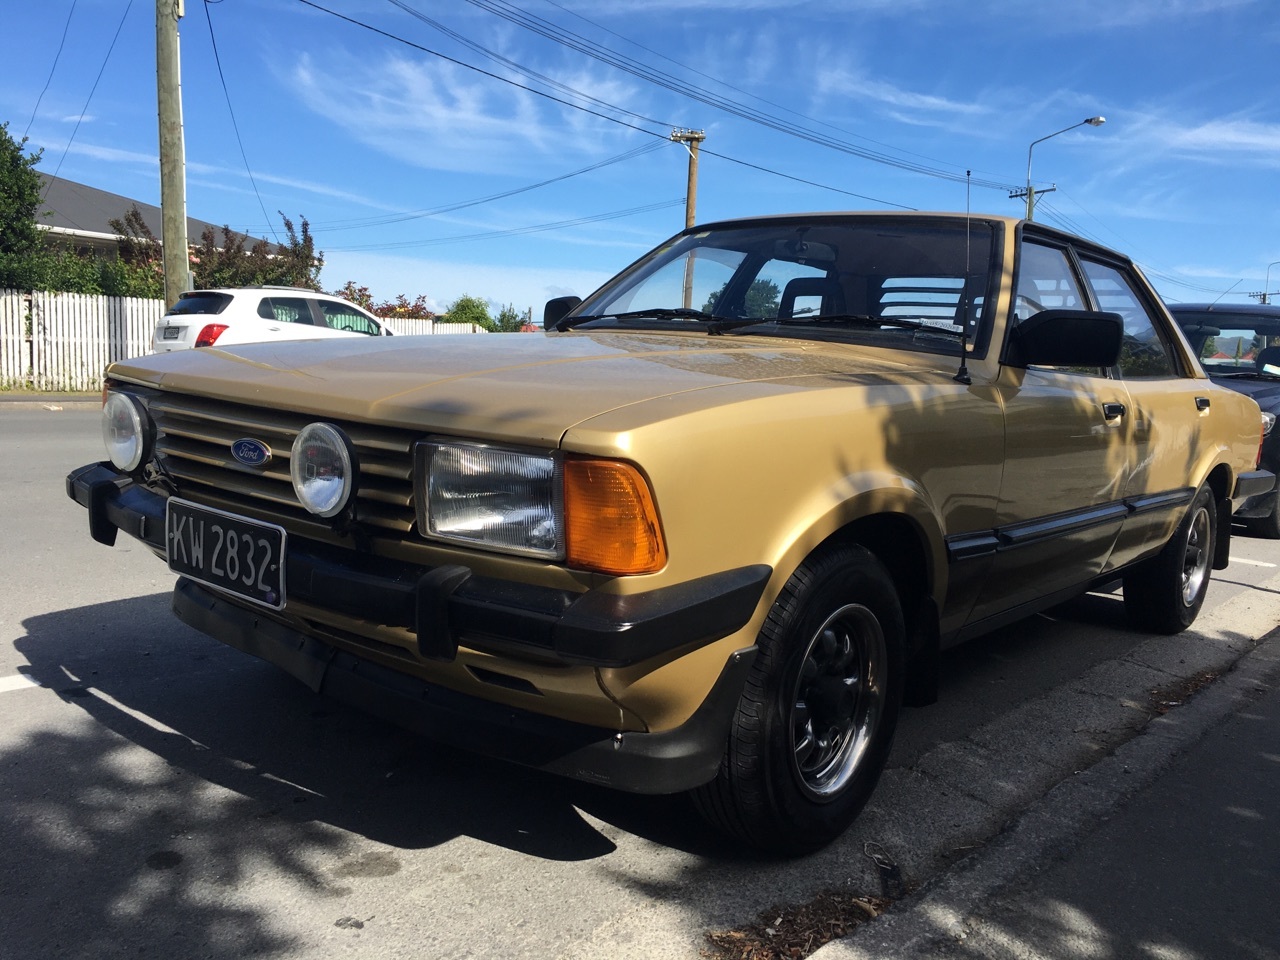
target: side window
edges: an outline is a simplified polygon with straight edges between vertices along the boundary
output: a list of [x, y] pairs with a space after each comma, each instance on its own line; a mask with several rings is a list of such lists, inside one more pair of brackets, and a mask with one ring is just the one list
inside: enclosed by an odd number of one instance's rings
[[1120, 314], [1124, 322], [1124, 335], [1119, 365], [1123, 376], [1130, 379], [1174, 377], [1179, 375], [1167, 339], [1158, 322], [1151, 317], [1139, 296], [1125, 275], [1114, 267], [1093, 261], [1082, 260], [1083, 269], [1094, 293], [1099, 309]]
[[379, 328], [365, 316], [353, 307], [344, 304], [321, 300], [317, 302], [324, 316], [326, 326], [333, 329], [375, 336], [380, 334]]
[[278, 322], [312, 324], [312, 319], [308, 300], [300, 298], [280, 297], [266, 297], [259, 303], [258, 314], [266, 319], [274, 320]]
[[[1054, 309], [1085, 309], [1085, 300], [1065, 250], [1031, 242], [1023, 242], [1020, 253], [1014, 309], [1015, 320], [1022, 321], [1043, 310]], [[1109, 371], [1094, 367], [1040, 367], [1068, 373], [1107, 376]]]
[[1018, 270], [1018, 279], [1014, 307], [1016, 320], [1023, 320], [1044, 309], [1082, 309], [1084, 300], [1064, 250], [1031, 242], [1024, 242], [1021, 247]]

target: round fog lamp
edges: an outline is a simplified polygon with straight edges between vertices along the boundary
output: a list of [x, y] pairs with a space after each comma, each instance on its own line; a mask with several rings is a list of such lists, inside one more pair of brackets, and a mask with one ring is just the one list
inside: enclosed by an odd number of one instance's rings
[[110, 393], [103, 408], [102, 421], [102, 431], [108, 457], [119, 470], [129, 472], [136, 470], [144, 460], [149, 441], [146, 416], [138, 401], [123, 393]]
[[356, 461], [350, 441], [338, 427], [325, 423], [312, 423], [303, 428], [298, 434], [292, 446], [290, 470], [294, 490], [303, 507], [313, 514], [328, 518], [339, 514], [348, 503], [355, 484]]

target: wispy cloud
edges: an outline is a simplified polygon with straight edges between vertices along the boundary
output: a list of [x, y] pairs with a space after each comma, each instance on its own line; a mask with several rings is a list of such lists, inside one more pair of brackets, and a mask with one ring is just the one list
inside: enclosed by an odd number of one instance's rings
[[827, 100], [838, 99], [850, 100], [877, 109], [887, 116], [901, 122], [914, 125], [947, 126], [960, 122], [971, 124], [975, 118], [990, 113], [989, 108], [979, 103], [956, 100], [942, 95], [922, 91], [905, 89], [883, 80], [874, 79], [847, 68], [821, 71], [817, 79], [817, 94]]
[[1192, 159], [1204, 163], [1227, 166], [1249, 165], [1271, 168], [1280, 167], [1280, 124], [1256, 121], [1247, 117], [1216, 118], [1189, 124], [1167, 115], [1148, 114], [1135, 117], [1126, 124], [1113, 146], [1120, 148], [1135, 158]]
[[[371, 64], [350, 60], [342, 63], [330, 55], [322, 68], [304, 57], [289, 78], [299, 98], [310, 108], [368, 147], [420, 168], [460, 172], [499, 172], [528, 160], [530, 151], [563, 156], [567, 149], [593, 155], [613, 145], [615, 125], [569, 108], [552, 120], [554, 106], [532, 93], [448, 63], [415, 61], [396, 56]], [[634, 95], [619, 82], [578, 73], [561, 81], [606, 101], [628, 103]]]

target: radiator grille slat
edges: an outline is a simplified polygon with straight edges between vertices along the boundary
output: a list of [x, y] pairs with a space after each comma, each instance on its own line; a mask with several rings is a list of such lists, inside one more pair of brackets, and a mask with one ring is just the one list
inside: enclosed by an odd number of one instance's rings
[[[292, 442], [301, 428], [317, 418], [295, 413], [172, 394], [151, 397], [148, 408], [157, 426], [156, 452], [181, 491], [199, 487], [206, 500], [250, 506], [255, 514], [295, 519], [309, 517], [298, 502], [290, 480], [289, 465]], [[356, 505], [357, 521], [399, 539], [411, 538], [416, 523], [413, 484], [413, 446], [421, 434], [363, 424], [332, 421], [346, 433], [355, 447], [360, 474]], [[231, 457], [231, 444], [246, 437], [259, 440], [271, 450], [272, 458], [264, 467], [249, 467]]]

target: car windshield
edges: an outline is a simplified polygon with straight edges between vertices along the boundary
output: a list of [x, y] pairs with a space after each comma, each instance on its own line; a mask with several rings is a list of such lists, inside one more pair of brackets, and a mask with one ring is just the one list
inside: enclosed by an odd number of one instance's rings
[[958, 334], [974, 338], [981, 325], [995, 243], [995, 228], [987, 221], [920, 217], [916, 219], [834, 216], [778, 219], [703, 229], [682, 234], [649, 255], [578, 307], [561, 326], [692, 327], [702, 324], [714, 332], [817, 338], [890, 338], [909, 344], [954, 350]]
[[1177, 314], [1177, 318], [1206, 372], [1212, 375], [1261, 375], [1280, 376], [1280, 318], [1254, 318], [1215, 313], [1203, 317], [1186, 314]]

